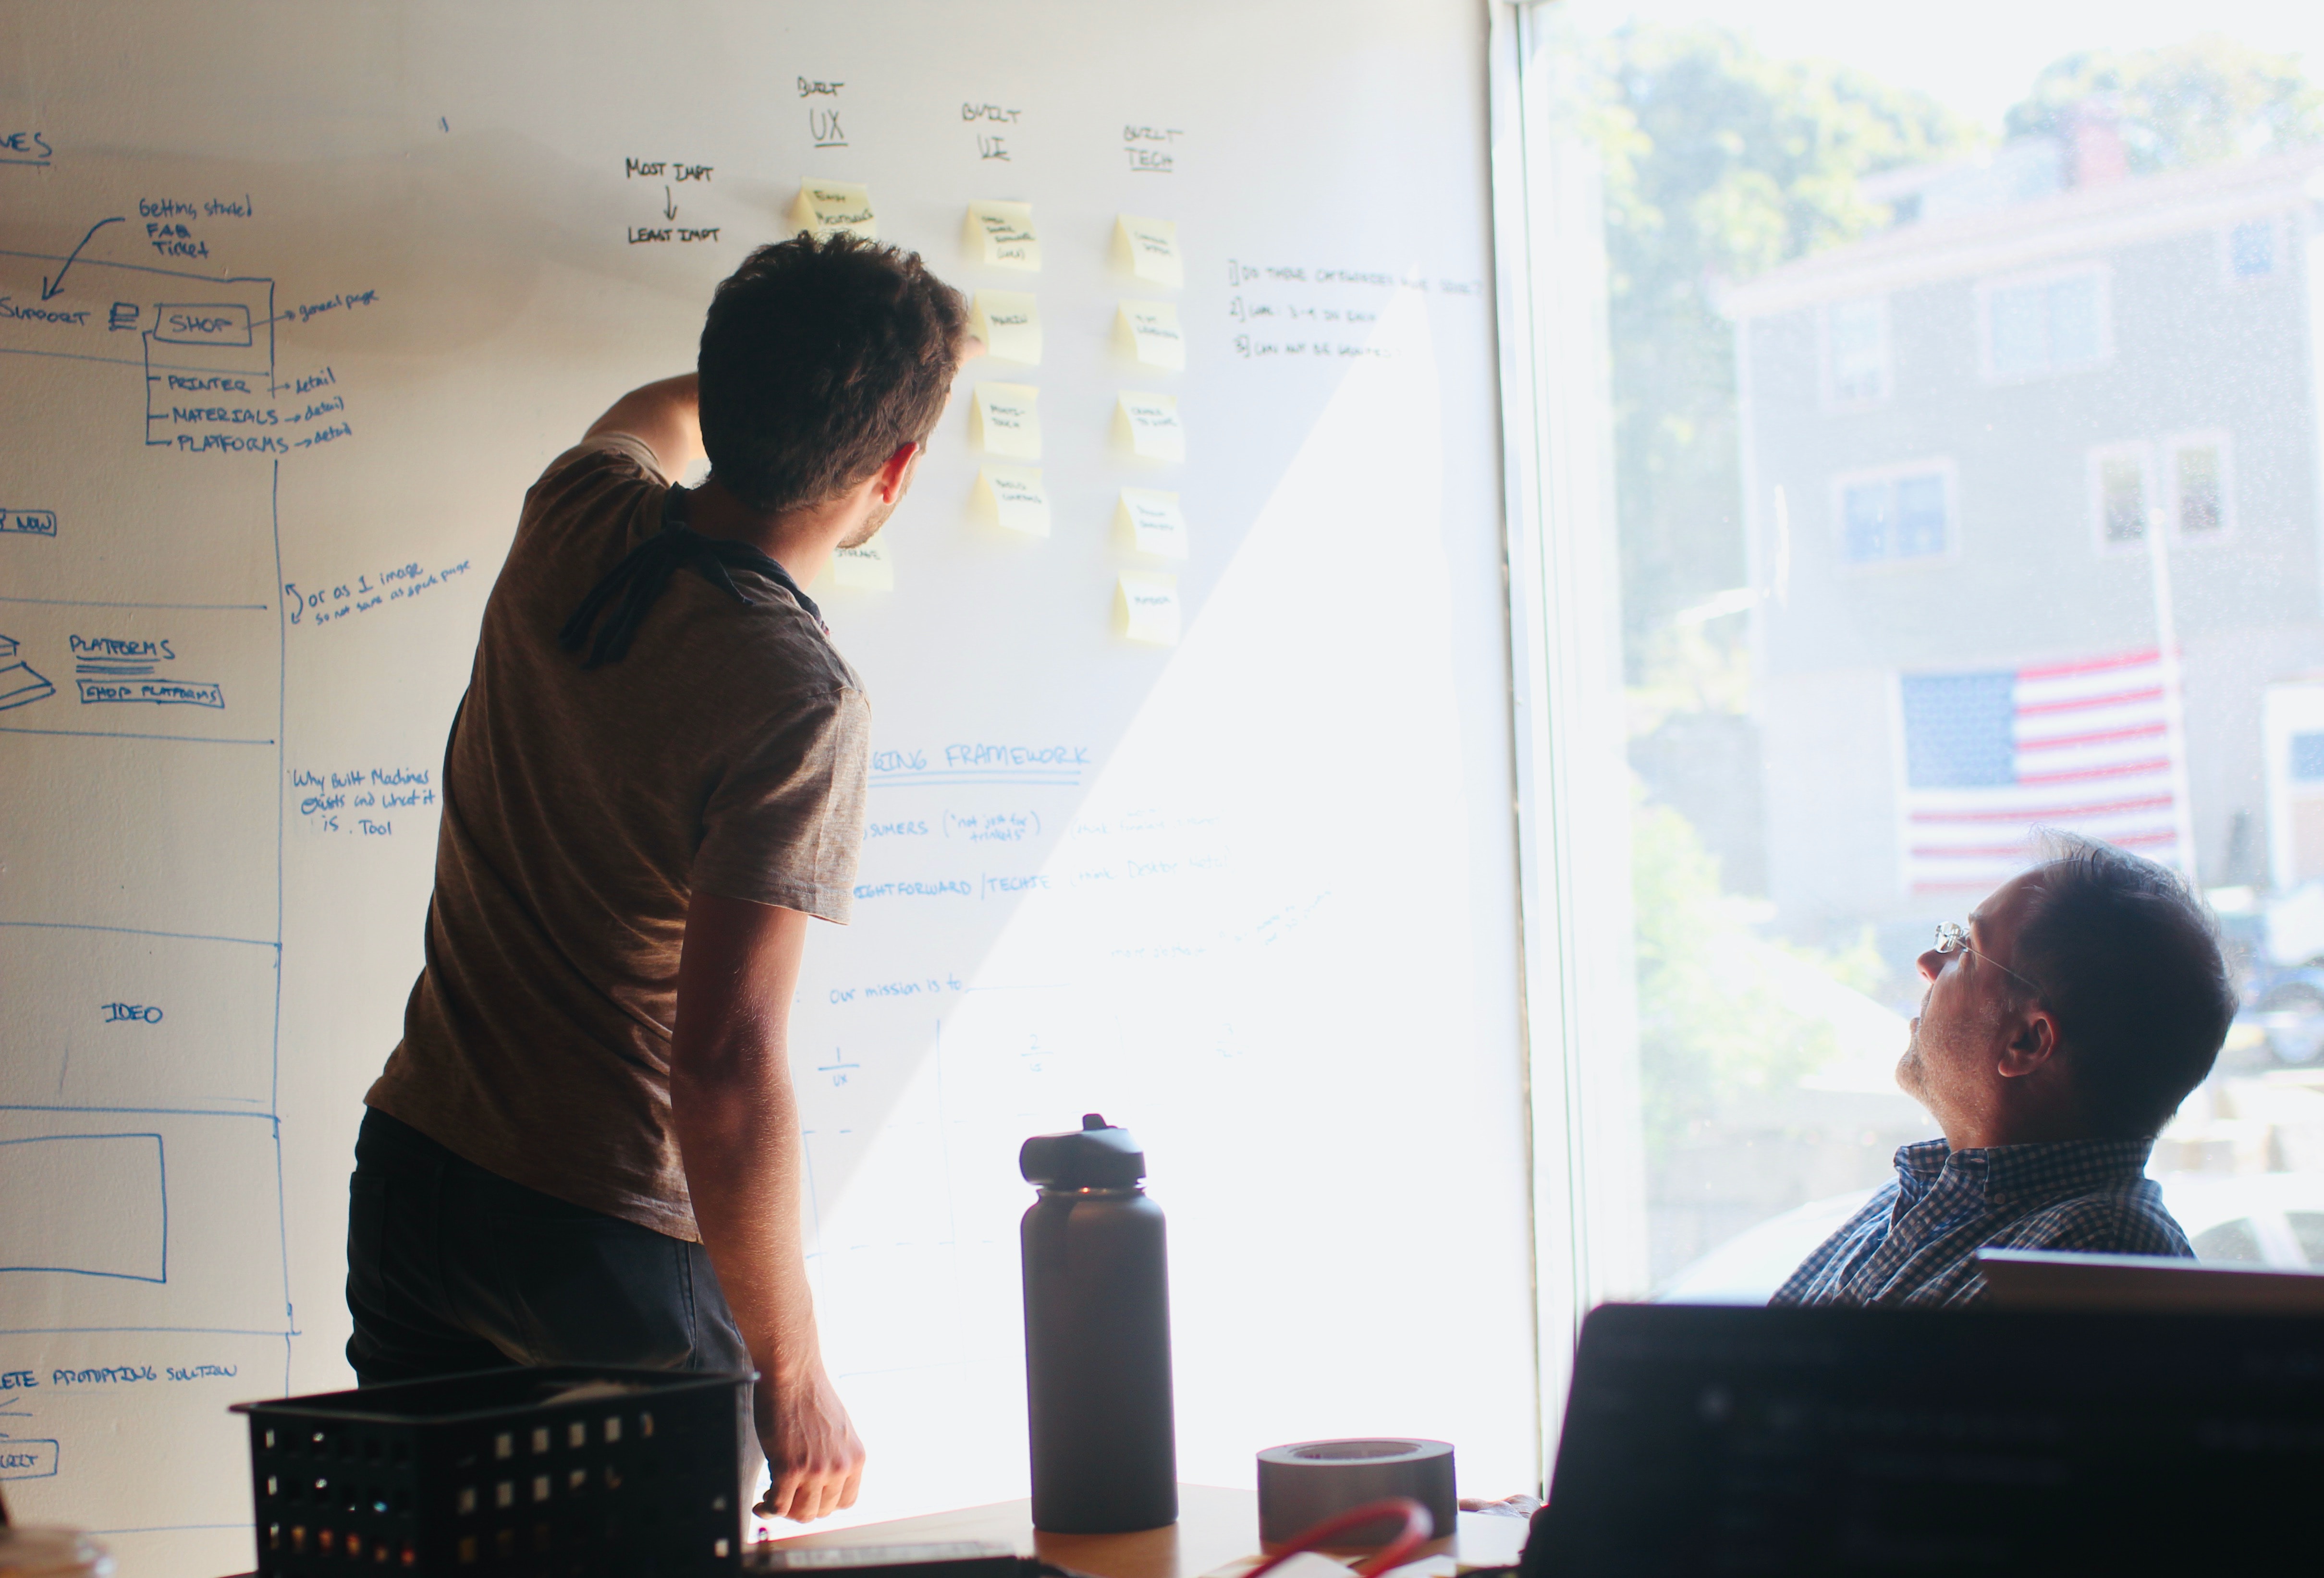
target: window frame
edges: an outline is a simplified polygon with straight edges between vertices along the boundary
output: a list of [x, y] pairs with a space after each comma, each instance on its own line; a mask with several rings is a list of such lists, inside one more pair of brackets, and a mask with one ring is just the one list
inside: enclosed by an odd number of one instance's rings
[[[2290, 228], [2282, 211], [2229, 220], [2216, 230], [2218, 259], [2221, 283], [2229, 289], [2240, 290], [2278, 284], [2291, 273], [2289, 255]], [[2234, 238], [2236, 231], [2251, 225], [2267, 225], [2271, 233], [2271, 267], [2265, 273], [2241, 276], [2235, 270]]]
[[[2197, 546], [2228, 542], [2236, 537], [2236, 477], [2231, 434], [2222, 427], [2175, 431], [2160, 438], [2161, 456], [2157, 468], [2168, 512], [2167, 522], [2173, 546]], [[2191, 536], [2181, 528], [2179, 458], [2181, 449], [2213, 446], [2218, 454], [2219, 525], [2216, 530]]]
[[[1959, 563], [1963, 557], [1958, 465], [1951, 455], [1939, 454], [1835, 473], [1828, 481], [1831, 535], [1838, 572], [1846, 575], [1879, 574]], [[1938, 476], [1942, 486], [1945, 508], [1945, 546], [1940, 553], [1908, 555], [1890, 555], [1881, 558], [1858, 561], [1847, 556], [1846, 493], [1850, 488], [1874, 482], [1888, 482], [1931, 474]]]
[[[2092, 445], [2086, 450], [2084, 486], [2087, 518], [2093, 549], [2102, 558], [2123, 558], [2144, 554], [2160, 494], [2160, 470], [2153, 444], [2145, 440], [2126, 440]], [[2109, 541], [2107, 532], [2104, 469], [2107, 462], [2126, 458], [2135, 460], [2139, 465], [2144, 515], [2141, 536], [2128, 543]]]
[[[1978, 279], [1974, 285], [1980, 381], [1988, 386], [2021, 385], [2099, 370], [2111, 365], [2116, 353], [2113, 318], [2112, 267], [2106, 259], [2085, 258], [2039, 269]], [[2062, 364], [2054, 361], [2033, 372], [2002, 372], [1995, 365], [1993, 309], [1995, 298], [2012, 291], [2042, 287], [2080, 277], [2090, 277], [2096, 283], [2098, 351], [2093, 358]]]
[[[1896, 392], [1891, 298], [1886, 291], [1876, 295], [1853, 297], [1823, 302], [1815, 307], [1820, 404], [1824, 414], [1843, 414], [1877, 409], [1892, 404]], [[1877, 316], [1881, 386], [1878, 394], [1868, 399], [1847, 399], [1839, 391], [1834, 356], [1835, 342], [1831, 321], [1835, 309], [1868, 304], [1874, 307]]]

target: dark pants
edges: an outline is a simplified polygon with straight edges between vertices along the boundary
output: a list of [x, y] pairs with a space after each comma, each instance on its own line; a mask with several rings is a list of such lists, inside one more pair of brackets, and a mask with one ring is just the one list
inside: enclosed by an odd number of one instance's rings
[[349, 1225], [347, 1300], [355, 1326], [346, 1353], [363, 1386], [521, 1364], [604, 1364], [697, 1371], [739, 1371], [752, 1368], [748, 1352], [704, 1248], [525, 1188], [474, 1165], [383, 1112], [366, 1110], [355, 1148]]

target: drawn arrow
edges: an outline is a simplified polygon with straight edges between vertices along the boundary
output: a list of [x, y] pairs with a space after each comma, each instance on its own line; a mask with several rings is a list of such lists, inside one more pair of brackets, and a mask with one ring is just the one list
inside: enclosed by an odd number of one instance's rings
[[44, 276], [41, 300], [45, 301], [51, 298], [60, 291], [66, 273], [97, 230], [106, 225], [125, 222], [121, 216], [97, 221], [84, 236], [81, 243], [76, 246], [52, 280]]
[[666, 219], [674, 220], [677, 211], [670, 188], [666, 184], [665, 190], [666, 201], [664, 214]]

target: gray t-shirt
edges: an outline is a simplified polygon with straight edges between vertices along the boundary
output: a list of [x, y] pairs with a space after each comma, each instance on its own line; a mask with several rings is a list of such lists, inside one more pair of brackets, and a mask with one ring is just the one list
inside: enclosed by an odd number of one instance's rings
[[815, 619], [767, 575], [732, 570], [747, 608], [689, 568], [676, 573], [622, 659], [586, 672], [557, 635], [587, 592], [632, 548], [659, 529], [667, 484], [652, 450], [628, 436], [604, 436], [558, 456], [528, 494], [513, 543], [484, 611], [471, 680], [447, 747], [438, 855], [422, 971], [409, 1001], [403, 1038], [364, 1099], [473, 1162], [519, 1184], [687, 1240], [698, 1238], [670, 1116], [669, 1070], [680, 951], [689, 897], [697, 889], [846, 922], [863, 826], [869, 711], [860, 682]]

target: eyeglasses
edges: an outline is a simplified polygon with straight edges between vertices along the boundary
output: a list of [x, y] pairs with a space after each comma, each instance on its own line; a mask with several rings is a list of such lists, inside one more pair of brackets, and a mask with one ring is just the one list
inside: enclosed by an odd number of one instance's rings
[[1936, 924], [1934, 948], [1939, 953], [1949, 954], [1958, 951], [1973, 954], [2032, 989], [2039, 995], [2043, 988], [2028, 977], [1999, 963], [1972, 946], [1967, 928], [1959, 922], [1942, 922]]

